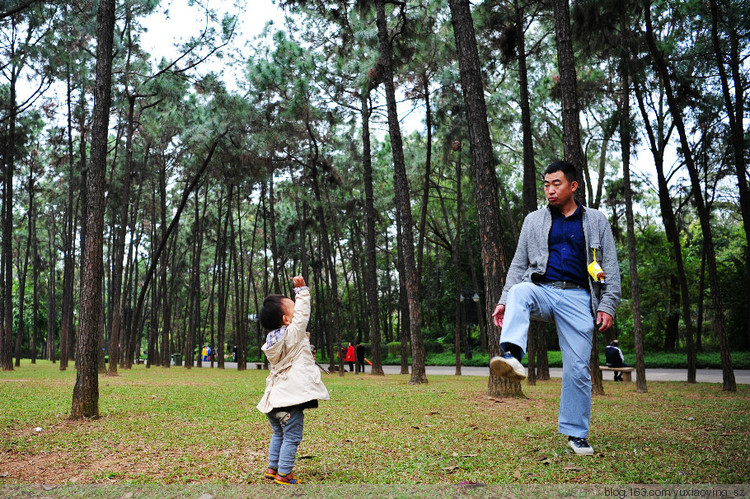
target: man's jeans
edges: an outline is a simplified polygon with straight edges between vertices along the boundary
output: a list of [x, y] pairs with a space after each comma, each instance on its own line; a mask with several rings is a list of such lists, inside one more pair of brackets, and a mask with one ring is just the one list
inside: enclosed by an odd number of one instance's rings
[[273, 435], [270, 442], [268, 459], [269, 461], [269, 467], [277, 469], [279, 473], [286, 474], [290, 473], [294, 466], [297, 448], [302, 439], [303, 434], [304, 416], [304, 411], [300, 409], [294, 409], [290, 411], [280, 411], [274, 410], [266, 414], [273, 431]]
[[591, 378], [589, 369], [594, 325], [591, 310], [589, 291], [585, 289], [564, 289], [524, 282], [513, 286], [508, 293], [500, 343], [511, 343], [521, 348], [525, 354], [530, 318], [556, 323], [562, 356], [563, 372], [558, 423], [559, 432], [568, 436], [587, 438], [589, 429], [591, 406]]

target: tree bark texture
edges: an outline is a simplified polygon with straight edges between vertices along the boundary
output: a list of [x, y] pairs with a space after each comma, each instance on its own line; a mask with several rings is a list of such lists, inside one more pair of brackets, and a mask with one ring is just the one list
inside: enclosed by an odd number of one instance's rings
[[382, 64], [388, 113], [389, 132], [393, 162], [394, 195], [397, 215], [400, 219], [403, 242], [403, 264], [410, 321], [412, 363], [411, 384], [427, 383], [425, 364], [425, 353], [421, 327], [419, 280], [416, 270], [412, 215], [411, 211], [409, 189], [400, 127], [397, 114], [392, 55], [392, 46], [385, 13], [385, 0], [376, 0], [377, 25], [380, 53], [380, 63]]
[[682, 151], [691, 181], [693, 194], [700, 222], [709, 273], [709, 282], [711, 287], [714, 307], [716, 330], [720, 345], [723, 377], [723, 391], [736, 391], [736, 382], [732, 366], [724, 309], [719, 280], [713, 236], [708, 212], [703, 195], [700, 180], [693, 156], [686, 129], [682, 118], [682, 114], [673, 92], [668, 66], [663, 53], [657, 47], [651, 17], [650, 1], [645, 1], [645, 16], [648, 47], [664, 86], [670, 111], [679, 135]]
[[[633, 331], [636, 359], [636, 389], [639, 394], [648, 392], [645, 368], [643, 338], [643, 332], [641, 314], [640, 282], [638, 273], [635, 230], [634, 225], [633, 202], [630, 174], [630, 158], [631, 132], [630, 107], [630, 82], [628, 53], [623, 53], [620, 70], [621, 74], [622, 101], [621, 106], [620, 133], [623, 168], [623, 176], [626, 211], [627, 235], [627, 243], [629, 259], [630, 280], [633, 320]], [[623, 19], [621, 23], [621, 28], [626, 28], [628, 22]]]
[[[494, 156], [490, 136], [476, 39], [468, 0], [450, 0], [450, 9], [460, 68], [460, 76], [466, 110], [472, 163], [472, 171], [478, 220], [481, 236], [481, 253], [485, 290], [485, 319], [488, 333], [488, 348], [490, 357], [500, 355], [499, 332], [492, 321], [491, 314], [502, 292], [505, 270], [505, 256], [501, 237], [502, 229], [498, 196], [498, 181], [496, 176]], [[522, 394], [520, 382], [496, 377], [490, 373], [488, 384], [488, 391], [491, 396], [518, 396]]]
[[98, 378], [99, 328], [102, 309], [104, 200], [109, 115], [111, 96], [112, 49], [115, 19], [115, 0], [101, 0], [97, 16], [97, 55], [90, 169], [89, 176], [89, 200], [86, 213], [86, 237], [83, 248], [81, 279], [82, 279], [80, 321], [76, 360], [77, 373], [72, 402], [71, 419], [91, 418], [98, 417]]
[[681, 298], [682, 314], [688, 350], [688, 362], [687, 383], [696, 383], [696, 347], [691, 346], [693, 334], [693, 324], [691, 314], [691, 302], [687, 277], [682, 252], [682, 247], [669, 189], [664, 171], [664, 148], [666, 144], [666, 137], [663, 128], [663, 119], [659, 119], [659, 128], [657, 136], [649, 120], [643, 97], [643, 92], [638, 85], [635, 85], [635, 94], [648, 136], [650, 146], [654, 160], [657, 177], [658, 192], [662, 218], [668, 242], [672, 245], [672, 254], [675, 265]]
[[363, 127], [362, 135], [363, 145], [363, 160], [365, 203], [365, 216], [366, 232], [365, 237], [366, 259], [364, 282], [364, 288], [367, 297], [372, 357], [372, 366], [371, 375], [384, 375], [382, 367], [381, 337], [379, 325], [379, 312], [377, 286], [376, 233], [375, 229], [376, 221], [376, 214], [374, 206], [373, 174], [371, 152], [369, 122], [371, 111], [369, 104], [369, 91], [361, 99], [361, 108]]
[[577, 197], [586, 205], [586, 190], [584, 170], [587, 167], [581, 144], [579, 120], [579, 108], [577, 90], [577, 76], [571, 36], [569, 0], [553, 0], [556, 38], [558, 71], [560, 79], [560, 84], [563, 133], [564, 159], [574, 165], [578, 172], [579, 187], [577, 191]]

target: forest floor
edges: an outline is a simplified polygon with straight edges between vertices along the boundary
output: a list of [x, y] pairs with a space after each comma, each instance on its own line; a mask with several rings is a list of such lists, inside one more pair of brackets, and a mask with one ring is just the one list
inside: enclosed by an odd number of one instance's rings
[[[560, 379], [523, 386], [524, 398], [500, 399], [488, 397], [486, 377], [430, 376], [428, 385], [408, 385], [408, 375], [322, 375], [332, 398], [305, 413], [305, 436], [299, 448], [295, 472], [305, 484], [345, 486], [349, 484], [459, 486], [468, 494], [482, 484], [512, 487], [519, 484], [609, 484], [613, 496], [621, 487], [612, 484], [743, 484], [733, 491], [750, 494], [750, 386], [740, 384], [735, 393], [722, 392], [720, 383], [649, 382], [648, 393], [636, 394], [634, 383], [605, 382], [606, 395], [594, 397], [590, 438], [595, 456], [577, 456], [567, 451], [565, 438], [557, 432]], [[0, 497], [31, 491], [42, 495], [97, 484], [117, 485], [119, 498], [132, 488], [154, 486], [195, 487], [195, 498], [208, 486], [222, 495], [221, 488], [263, 483], [270, 429], [265, 416], [254, 408], [264, 390], [266, 371], [135, 367], [114, 377], [100, 375], [99, 419], [80, 421], [68, 420], [76, 369], [60, 372], [57, 366], [43, 360], [32, 366], [28, 360], [13, 371], [0, 373]]]

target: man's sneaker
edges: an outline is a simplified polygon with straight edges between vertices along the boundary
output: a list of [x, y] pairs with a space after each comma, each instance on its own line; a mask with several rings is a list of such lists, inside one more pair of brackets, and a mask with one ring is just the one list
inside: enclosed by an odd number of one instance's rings
[[592, 447], [585, 438], [569, 436], [568, 439], [568, 446], [573, 450], [575, 454], [580, 455], [593, 455], [594, 451]]
[[277, 469], [270, 467], [265, 471], [264, 477], [267, 479], [273, 480], [276, 478], [277, 474]]
[[501, 356], [493, 357], [490, 362], [490, 371], [496, 376], [518, 381], [524, 380], [527, 376], [521, 362], [514, 357], [511, 353], [507, 352]]
[[281, 474], [282, 473], [277, 473], [274, 482], [278, 484], [296, 484], [298, 481], [297, 477], [293, 473], [289, 473], [285, 475]]

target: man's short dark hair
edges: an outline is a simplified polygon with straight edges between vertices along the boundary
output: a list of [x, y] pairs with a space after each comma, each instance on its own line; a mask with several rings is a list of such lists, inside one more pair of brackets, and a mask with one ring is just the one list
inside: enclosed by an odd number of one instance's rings
[[554, 173], [558, 171], [562, 171], [568, 182], [578, 181], [576, 168], [570, 163], [565, 161], [555, 161], [547, 166], [544, 175]]
[[259, 313], [259, 319], [262, 327], [270, 331], [280, 328], [283, 324], [282, 322], [283, 318], [282, 301], [286, 297], [279, 294], [272, 294], [267, 296], [266, 296]]

